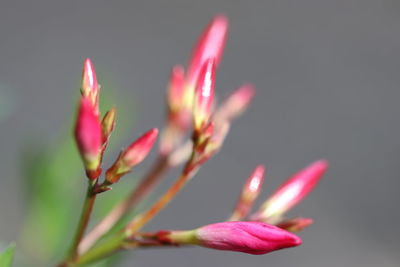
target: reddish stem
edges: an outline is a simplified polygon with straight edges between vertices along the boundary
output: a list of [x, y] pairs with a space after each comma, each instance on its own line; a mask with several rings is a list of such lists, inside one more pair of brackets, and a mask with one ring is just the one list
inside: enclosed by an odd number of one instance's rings
[[125, 229], [126, 233], [128, 236], [138, 231], [165, 207], [185, 185], [196, 172], [199, 165], [194, 165], [193, 163], [195, 154], [193, 154], [191, 158], [186, 165], [181, 175], [162, 197], [161, 197], [145, 212], [135, 217], [135, 219], [130, 223], [128, 225]]

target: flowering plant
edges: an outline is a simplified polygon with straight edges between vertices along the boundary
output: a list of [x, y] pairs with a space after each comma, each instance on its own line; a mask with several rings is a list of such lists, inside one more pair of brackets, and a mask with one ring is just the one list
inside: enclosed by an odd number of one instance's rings
[[[142, 232], [143, 227], [158, 214], [221, 148], [232, 124], [233, 120], [244, 112], [255, 94], [255, 90], [252, 85], [246, 84], [238, 88], [224, 101], [218, 105], [214, 101], [215, 76], [223, 52], [228, 30], [228, 19], [220, 14], [212, 20], [201, 36], [194, 49], [192, 57], [186, 70], [179, 65], [172, 68], [167, 94], [167, 109], [166, 124], [159, 137], [158, 157], [150, 169], [126, 198], [117, 205], [88, 232], [88, 226], [97, 197], [101, 194], [113, 194], [108, 191], [145, 159], [154, 146], [159, 135], [158, 128], [150, 129], [124, 149], [110, 167], [105, 170], [103, 179], [103, 156], [108, 147], [109, 140], [114, 129], [116, 118], [116, 109], [112, 108], [101, 117], [99, 105], [100, 88], [94, 67], [90, 59], [84, 60], [80, 99], [74, 134], [77, 145], [86, 173], [88, 183], [87, 192], [78, 226], [67, 256], [56, 266], [61, 267], [84, 266], [123, 250], [165, 246], [185, 246], [196, 245], [213, 249], [235, 251], [253, 254], [263, 254], [282, 249], [300, 245], [303, 241], [293, 232], [299, 232], [313, 223], [312, 218], [286, 218], [285, 213], [303, 199], [316, 185], [327, 169], [327, 161], [321, 160], [313, 163], [290, 178], [251, 215], [253, 204], [260, 193], [264, 178], [265, 167], [261, 165], [257, 166], [245, 182], [237, 202], [230, 216], [224, 221], [203, 226], [190, 230], [161, 230], [153, 232]], [[132, 217], [129, 222], [120, 227], [122, 221], [156, 186], [167, 171], [183, 164], [181, 174], [165, 193], [161, 196], [146, 210]]]

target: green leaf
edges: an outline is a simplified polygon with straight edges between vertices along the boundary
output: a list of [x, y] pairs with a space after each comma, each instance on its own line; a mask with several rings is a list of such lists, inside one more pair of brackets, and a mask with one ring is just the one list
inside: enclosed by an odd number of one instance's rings
[[0, 267], [11, 267], [13, 262], [13, 257], [15, 249], [15, 247], [16, 247], [14, 243], [11, 243], [6, 249], [0, 253]]
[[90, 265], [90, 267], [104, 267], [119, 266], [117, 265], [121, 262], [122, 256], [121, 258], [121, 253], [117, 253], [97, 262]]

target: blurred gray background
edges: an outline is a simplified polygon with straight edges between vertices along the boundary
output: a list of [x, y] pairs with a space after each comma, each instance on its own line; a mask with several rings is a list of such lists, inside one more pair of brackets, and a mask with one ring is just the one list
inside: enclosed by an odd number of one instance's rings
[[[78, 87], [83, 59], [88, 56], [93, 59], [100, 81], [113, 86], [102, 90], [112, 92], [126, 101], [133, 121], [132, 138], [151, 127], [163, 127], [164, 97], [170, 67], [177, 63], [186, 63], [193, 44], [212, 16], [222, 12], [230, 18], [231, 28], [227, 46], [218, 75], [217, 92], [221, 99], [244, 82], [252, 82], [257, 88], [257, 97], [248, 112], [235, 123], [221, 152], [208, 164], [173, 202], [147, 229], [173, 228], [187, 229], [224, 219], [230, 212], [244, 179], [257, 164], [264, 163], [268, 167], [263, 199], [288, 176], [316, 159], [325, 158], [330, 161], [330, 170], [317, 189], [290, 214], [315, 218], [315, 225], [300, 234], [305, 244], [299, 247], [261, 256], [216, 251], [199, 248], [147, 250], [131, 253], [120, 266], [294, 266], [298, 267], [375, 266], [394, 267], [400, 265], [399, 245], [400, 161], [400, 2], [393, 0], [336, 0], [190, 1], [180, 0], [158, 1], [2, 1], [0, 5], [0, 171], [0, 241], [10, 241], [16, 238], [25, 209], [21, 188], [20, 153], [31, 134], [42, 137], [43, 142], [69, 130], [78, 95]], [[113, 145], [114, 153], [131, 139]], [[146, 170], [147, 163], [140, 168]]]

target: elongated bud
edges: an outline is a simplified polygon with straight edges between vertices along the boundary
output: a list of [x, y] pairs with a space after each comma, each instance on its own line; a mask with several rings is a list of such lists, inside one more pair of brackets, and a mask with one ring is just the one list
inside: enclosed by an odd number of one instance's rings
[[88, 57], [84, 62], [82, 76], [82, 80], [81, 91], [82, 95], [87, 97], [91, 100], [92, 104], [96, 109], [96, 112], [98, 112], [98, 103], [99, 85], [97, 81], [97, 79], [94, 67], [90, 59]]
[[259, 220], [265, 221], [269, 221], [269, 219], [277, 218], [297, 204], [307, 196], [314, 188], [325, 173], [328, 167], [328, 163], [324, 159], [319, 161], [315, 162], [295, 174], [279, 187], [276, 191], [261, 207], [257, 214], [259, 216]]
[[247, 216], [252, 207], [254, 202], [260, 193], [264, 178], [265, 168], [263, 165], [258, 165], [246, 181], [245, 185], [243, 187], [242, 191], [230, 220], [235, 221], [241, 220]]
[[192, 109], [193, 105], [193, 100], [196, 88], [196, 83], [198, 82], [201, 70], [203, 66], [208, 60], [212, 59], [216, 60], [215, 65], [217, 66], [221, 59], [225, 45], [228, 28], [228, 19], [222, 15], [218, 15], [212, 20], [208, 26], [200, 36], [200, 37], [193, 49], [192, 56], [189, 62], [185, 85], [185, 101], [184, 103], [188, 109]]
[[312, 224], [313, 224], [313, 219], [309, 218], [305, 218], [297, 217], [298, 218], [288, 219], [290, 220], [285, 220], [277, 224], [276, 226], [282, 229], [286, 230], [290, 232], [299, 232], [303, 230]]
[[100, 122], [97, 114], [92, 104], [91, 100], [87, 97], [82, 97], [80, 103], [77, 120], [75, 127], [75, 138], [89, 178], [94, 179], [98, 177], [99, 175], [101, 159], [102, 135], [102, 131]]
[[158, 129], [154, 128], [147, 132], [128, 147], [124, 153], [124, 161], [131, 166], [134, 166], [140, 163], [145, 159], [152, 148], [157, 138], [158, 134]]
[[182, 66], [178, 65], [174, 66], [171, 72], [170, 82], [169, 84], [167, 96], [167, 100], [169, 108], [173, 113], [173, 111], [177, 111], [179, 112], [182, 108], [184, 100], [185, 102], [184, 96], [185, 98], [184, 74], [184, 70]]
[[194, 102], [193, 113], [194, 124], [195, 130], [200, 131], [201, 129], [208, 121], [212, 112], [213, 103], [214, 97], [215, 75], [215, 60], [210, 58], [203, 66], [197, 83]]
[[114, 183], [118, 182], [121, 177], [125, 174], [131, 171], [132, 168], [142, 162], [146, 158], [153, 146], [157, 138], [158, 133], [158, 129], [154, 128], [147, 132], [142, 136], [130, 145], [128, 148], [121, 152], [121, 153], [111, 168], [107, 170], [106, 174], [106, 178], [109, 183]]
[[190, 99], [186, 92], [184, 72], [183, 67], [178, 65], [172, 69], [170, 81], [167, 93], [168, 117], [166, 127], [163, 129], [160, 140], [159, 148], [162, 155], [167, 155], [179, 144], [191, 125], [192, 119], [192, 115], [193, 95]]
[[265, 167], [262, 165], [258, 165], [253, 172], [249, 177], [246, 182], [245, 186], [243, 187], [242, 196], [246, 199], [250, 199], [248, 200], [254, 201], [255, 199], [258, 195], [260, 193], [263, 182], [264, 175], [265, 171]]
[[238, 89], [233, 92], [221, 105], [216, 111], [214, 117], [216, 122], [225, 121], [230, 121], [234, 119], [243, 113], [247, 108], [253, 98], [255, 93], [255, 88], [251, 85], [247, 84], [242, 86]]
[[215, 59], [215, 64], [218, 65], [221, 59], [225, 45], [227, 36], [228, 26], [228, 19], [222, 15], [218, 15], [211, 21], [207, 28], [203, 32], [194, 48], [192, 57], [189, 64], [188, 73], [188, 81], [189, 85], [194, 86], [198, 79], [201, 69], [207, 60], [211, 59]]
[[103, 144], [107, 142], [111, 134], [114, 129], [115, 124], [116, 110], [114, 106], [112, 109], [107, 112], [106, 113], [103, 118], [102, 123], [102, 130]]
[[298, 236], [274, 226], [258, 222], [222, 222], [204, 226], [197, 229], [189, 231], [164, 231], [157, 233], [160, 241], [177, 245], [182, 244], [197, 245], [213, 249], [242, 252], [250, 254], [263, 254], [282, 249], [300, 245], [302, 242]]

